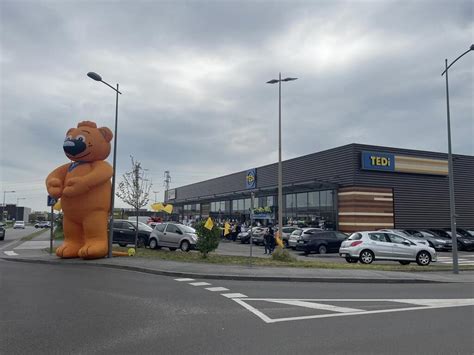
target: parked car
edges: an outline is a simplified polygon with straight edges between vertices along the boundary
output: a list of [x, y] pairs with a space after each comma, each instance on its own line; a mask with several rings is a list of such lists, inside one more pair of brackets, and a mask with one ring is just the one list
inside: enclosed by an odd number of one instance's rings
[[13, 228], [16, 229], [25, 229], [25, 222], [23, 221], [16, 221], [14, 224]]
[[312, 252], [316, 252], [320, 254], [325, 254], [331, 252], [338, 252], [342, 242], [347, 238], [347, 235], [336, 231], [328, 231], [311, 228], [309, 228], [306, 232], [304, 228], [300, 239], [297, 241], [296, 250], [299, 251], [303, 251], [306, 256]]
[[452, 241], [449, 239], [441, 237], [427, 230], [405, 229], [404, 231], [409, 234], [418, 237], [425, 239], [428, 243], [430, 247], [431, 247], [438, 251], [450, 251], [452, 248]]
[[288, 242], [288, 247], [292, 249], [296, 249], [297, 242], [301, 236], [302, 230], [301, 228], [297, 228], [291, 233]]
[[[282, 241], [286, 249], [287, 248], [289, 247], [289, 239], [292, 232], [300, 228], [296, 227], [297, 226], [285, 226], [282, 228], [282, 232], [281, 235]], [[276, 229], [279, 230], [279, 228]]]
[[468, 229], [460, 228], [456, 228], [457, 233], [458, 233], [465, 237], [470, 238], [474, 238], [474, 231], [469, 231]]
[[405, 231], [400, 229], [380, 229], [380, 231], [396, 234], [401, 236], [415, 243], [425, 245], [429, 245], [429, 242], [423, 238], [417, 235], [412, 235]]
[[37, 228], [50, 228], [51, 226], [50, 221], [38, 221], [40, 222], [35, 223], [34, 227]]
[[[136, 222], [131, 221], [127, 220], [115, 219], [113, 226], [113, 243], [116, 243], [123, 247], [125, 247], [130, 244], [135, 244], [135, 238], [137, 225]], [[151, 233], [153, 229], [144, 223], [138, 221], [138, 231], [137, 248], [146, 247], [149, 243], [149, 238]]]
[[399, 261], [400, 264], [407, 265], [411, 262], [415, 261], [419, 266], [426, 266], [433, 262], [437, 261], [437, 255], [435, 250], [427, 245], [417, 244], [399, 235], [391, 233], [376, 231], [354, 232], [347, 240], [343, 241], [339, 250], [339, 255], [345, 258], [347, 262], [352, 263], [359, 261], [364, 264], [370, 264], [375, 260], [390, 260]]
[[190, 250], [195, 249], [198, 237], [195, 229], [185, 225], [173, 222], [162, 223], [157, 224], [150, 235], [149, 247], [152, 249], [158, 249], [162, 247], [166, 247], [170, 250], [174, 251], [178, 248], [186, 252]]
[[6, 232], [5, 227], [6, 226], [2, 223], [0, 223], [0, 240], [4, 240]]
[[[457, 231], [456, 234], [456, 238], [457, 242], [458, 250], [470, 251], [474, 250], [474, 238], [470, 237], [467, 237]], [[452, 231], [446, 229], [446, 233], [448, 234], [451, 239], [452, 237]]]
[[[269, 228], [263, 227], [253, 227], [252, 230], [252, 242], [256, 245], [264, 245], [264, 236], [267, 232]], [[241, 243], [250, 243], [250, 234], [249, 234], [245, 237], [241, 238]]]

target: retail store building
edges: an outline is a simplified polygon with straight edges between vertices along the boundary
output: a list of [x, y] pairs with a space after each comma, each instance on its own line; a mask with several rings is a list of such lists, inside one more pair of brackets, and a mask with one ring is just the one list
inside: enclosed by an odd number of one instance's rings
[[[283, 215], [285, 223], [304, 223], [338, 229], [347, 232], [385, 228], [427, 228], [450, 227], [450, 221], [447, 154], [442, 153], [357, 144], [351, 144], [283, 161]], [[185, 220], [210, 217], [221, 220], [226, 219], [249, 221], [251, 216], [251, 196], [254, 196], [253, 217], [261, 219], [263, 223], [269, 222], [274, 223], [277, 215], [277, 163], [254, 168], [228, 175], [168, 190], [166, 194], [166, 202], [174, 205], [176, 219]], [[474, 156], [454, 155], [454, 177], [457, 226], [467, 228], [474, 228]]]

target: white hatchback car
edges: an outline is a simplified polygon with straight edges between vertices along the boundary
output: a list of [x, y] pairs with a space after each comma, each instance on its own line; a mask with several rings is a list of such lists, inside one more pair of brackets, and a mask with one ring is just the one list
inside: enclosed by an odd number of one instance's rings
[[403, 265], [407, 265], [411, 262], [416, 262], [421, 266], [426, 266], [433, 262], [437, 261], [437, 255], [435, 250], [427, 245], [417, 244], [399, 235], [387, 232], [376, 231], [354, 232], [347, 240], [343, 241], [339, 250], [339, 255], [345, 258], [347, 262], [352, 263], [359, 261], [364, 264], [370, 264], [375, 260], [391, 260], [398, 261]]
[[16, 221], [13, 227], [13, 229], [25, 229], [25, 222], [23, 221]]

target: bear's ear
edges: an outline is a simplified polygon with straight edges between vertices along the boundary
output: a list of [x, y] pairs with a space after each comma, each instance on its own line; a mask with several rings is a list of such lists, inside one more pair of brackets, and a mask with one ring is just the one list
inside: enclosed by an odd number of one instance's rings
[[113, 133], [112, 132], [109, 128], [106, 127], [102, 127], [98, 129], [103, 136], [107, 142], [109, 142], [111, 141], [113, 137]]
[[66, 137], [69, 136], [69, 135], [71, 132], [72, 131], [76, 128], [71, 128], [67, 131], [66, 136]]

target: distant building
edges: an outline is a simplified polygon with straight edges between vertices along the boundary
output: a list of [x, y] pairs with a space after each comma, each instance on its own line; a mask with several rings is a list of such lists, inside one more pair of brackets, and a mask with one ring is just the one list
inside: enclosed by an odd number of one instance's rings
[[6, 204], [3, 210], [4, 210], [4, 216], [6, 220], [22, 220], [26, 222], [30, 221], [29, 220], [29, 216], [31, 213], [31, 208], [26, 207], [22, 206], [18, 206], [15, 204]]

